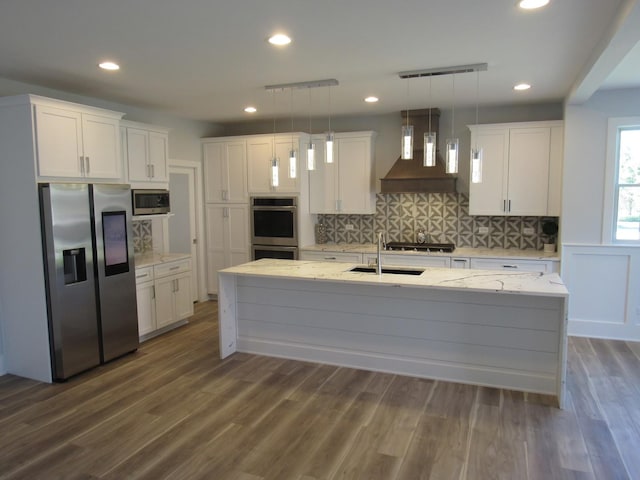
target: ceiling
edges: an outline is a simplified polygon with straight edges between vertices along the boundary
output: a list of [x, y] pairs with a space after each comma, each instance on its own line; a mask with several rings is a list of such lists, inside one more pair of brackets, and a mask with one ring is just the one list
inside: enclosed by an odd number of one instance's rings
[[[296, 115], [357, 115], [386, 113], [412, 108], [476, 105], [551, 102], [586, 100], [597, 88], [640, 87], [640, 28], [630, 28], [638, 18], [639, 0], [554, 0], [544, 9], [526, 12], [516, 7], [516, 0], [323, 0], [105, 0], [4, 0], [0, 20], [0, 77], [126, 104], [159, 109], [186, 118], [216, 122], [229, 122], [249, 118], [242, 108], [252, 103], [259, 111], [251, 118]], [[399, 79], [398, 72], [487, 62], [488, 71], [410, 80]], [[266, 85], [326, 79], [337, 78], [340, 86], [270, 93], [265, 90]], [[268, 36], [277, 31], [285, 31], [294, 41], [287, 48], [275, 48], [266, 42]], [[102, 72], [95, 64], [104, 59], [111, 59], [122, 65], [119, 72]], [[513, 92], [513, 85], [524, 80], [534, 86], [527, 92]], [[378, 104], [367, 104], [362, 100], [370, 94], [380, 97]]]

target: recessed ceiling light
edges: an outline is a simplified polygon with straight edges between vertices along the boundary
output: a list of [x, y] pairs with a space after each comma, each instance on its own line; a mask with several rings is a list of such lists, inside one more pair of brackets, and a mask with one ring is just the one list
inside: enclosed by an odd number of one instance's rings
[[514, 86], [513, 89], [517, 91], [522, 91], [527, 90], [531, 88], [531, 85], [526, 83], [521, 83]]
[[272, 35], [268, 40], [272, 45], [281, 46], [287, 45], [291, 43], [291, 38], [285, 34], [281, 33], [280, 33]]
[[365, 98], [364, 101], [368, 103], [375, 103], [379, 101], [379, 98], [374, 96], [369, 96]]
[[518, 4], [520, 8], [529, 10], [534, 9], [540, 8], [547, 5], [549, 2], [549, 0], [520, 0]]
[[106, 70], [115, 71], [120, 69], [119, 65], [113, 62], [109, 61], [105, 61], [98, 64], [98, 66], [102, 69]]
[[248, 106], [243, 110], [247, 113], [254, 113], [258, 110], [254, 107], [252, 106]]

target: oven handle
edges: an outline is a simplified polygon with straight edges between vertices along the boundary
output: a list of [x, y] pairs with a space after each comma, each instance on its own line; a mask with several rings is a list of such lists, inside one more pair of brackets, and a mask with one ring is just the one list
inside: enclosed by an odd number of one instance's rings
[[297, 208], [297, 206], [279, 206], [275, 207], [271, 206], [251, 206], [251, 210], [256, 211], [295, 211]]

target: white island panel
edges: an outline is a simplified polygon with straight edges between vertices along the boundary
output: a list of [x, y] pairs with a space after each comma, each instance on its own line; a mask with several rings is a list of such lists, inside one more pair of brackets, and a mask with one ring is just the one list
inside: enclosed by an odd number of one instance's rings
[[557, 395], [562, 402], [566, 342], [565, 321], [566, 290], [557, 275], [472, 271], [463, 272], [432, 268], [417, 276], [345, 272], [353, 265], [271, 260], [266, 259], [221, 271], [219, 276], [227, 294], [221, 296], [220, 323], [222, 357], [237, 351], [349, 366], [359, 368]]

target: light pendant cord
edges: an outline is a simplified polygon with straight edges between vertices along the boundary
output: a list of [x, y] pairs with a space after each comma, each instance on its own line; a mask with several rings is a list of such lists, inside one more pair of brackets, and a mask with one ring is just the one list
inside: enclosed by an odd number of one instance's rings
[[432, 85], [432, 77], [433, 76], [429, 75], [429, 133], [433, 132], [432, 131], [431, 128], [431, 105]]
[[451, 137], [453, 140], [454, 136], [454, 128], [455, 108], [455, 74], [453, 74], [452, 77], [452, 111], [451, 132]]
[[[479, 119], [479, 77], [479, 70], [477, 70], [476, 73], [477, 78], [476, 79], [476, 110], [475, 114], [476, 118], [475, 117], [476, 128], [476, 130], [478, 125]], [[477, 138], [478, 136], [476, 132], [475, 139], [475, 149], [477, 153]]]

